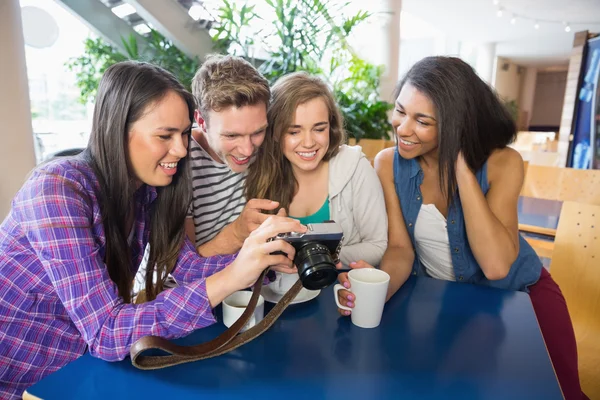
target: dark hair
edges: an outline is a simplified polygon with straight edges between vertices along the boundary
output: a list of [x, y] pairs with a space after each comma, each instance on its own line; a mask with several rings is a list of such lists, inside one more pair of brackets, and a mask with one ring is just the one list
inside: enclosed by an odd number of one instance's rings
[[409, 84], [428, 97], [435, 105], [438, 133], [439, 171], [440, 188], [448, 198], [448, 205], [451, 204], [457, 189], [455, 165], [459, 152], [462, 152], [468, 166], [474, 171], [480, 170], [494, 149], [504, 148], [516, 138], [516, 125], [510, 114], [496, 94], [476, 73], [473, 68], [459, 58], [435, 56], [425, 58], [415, 64], [398, 84], [395, 91], [396, 99], [404, 85]]
[[[129, 167], [128, 146], [128, 136], [132, 124], [142, 117], [147, 110], [171, 91], [177, 92], [187, 104], [191, 123], [195, 107], [194, 99], [176, 79], [172, 74], [157, 66], [140, 62], [128, 61], [112, 65], [106, 70], [99, 85], [94, 111], [92, 129], [87, 149], [82, 155], [92, 168], [99, 182], [100, 190], [99, 194], [101, 215], [106, 238], [105, 262], [111, 279], [115, 282], [125, 302], [130, 302], [134, 277], [126, 223], [135, 217], [132, 215], [136, 182]], [[191, 198], [190, 189], [191, 184], [188, 172], [188, 156], [180, 161], [171, 185], [157, 188], [157, 199], [151, 204], [150, 240], [150, 253], [147, 265], [146, 280], [146, 295], [151, 301], [162, 289], [167, 273], [173, 269], [184, 240], [184, 221]], [[154, 271], [157, 273], [157, 284], [153, 284]]]
[[332, 93], [327, 85], [318, 77], [309, 75], [305, 72], [296, 72], [284, 76], [278, 79], [272, 88], [272, 99], [268, 112], [268, 127], [264, 141], [258, 151], [256, 161], [249, 167], [245, 187], [246, 198], [264, 198], [279, 202], [281, 207], [287, 210], [297, 190], [297, 182], [293, 174], [292, 166], [283, 153], [282, 144], [282, 138], [287, 132], [292, 123], [298, 106], [316, 98], [322, 98], [328, 108], [330, 129], [329, 134], [329, 147], [322, 160], [328, 161], [339, 152], [339, 146], [345, 142], [345, 132], [343, 128], [343, 119]]

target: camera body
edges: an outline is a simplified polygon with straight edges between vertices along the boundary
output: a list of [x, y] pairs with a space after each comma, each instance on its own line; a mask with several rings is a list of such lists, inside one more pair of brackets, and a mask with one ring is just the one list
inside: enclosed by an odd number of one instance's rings
[[298, 269], [298, 274], [303, 285], [306, 289], [313, 290], [317, 290], [325, 288], [335, 282], [338, 274], [336, 265], [339, 261], [339, 253], [341, 249], [343, 237], [341, 226], [334, 221], [326, 221], [322, 223], [307, 224], [307, 232], [303, 233], [291, 232], [277, 235], [273, 240], [277, 239], [284, 240], [291, 244], [295, 248], [296, 252], [294, 259], [294, 263]]

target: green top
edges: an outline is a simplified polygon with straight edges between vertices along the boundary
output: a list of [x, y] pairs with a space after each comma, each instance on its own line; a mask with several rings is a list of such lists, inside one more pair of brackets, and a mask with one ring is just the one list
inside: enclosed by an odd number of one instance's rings
[[330, 203], [329, 198], [327, 198], [322, 207], [318, 211], [311, 215], [304, 217], [297, 217], [289, 216], [292, 218], [299, 220], [301, 224], [305, 225], [315, 223], [321, 223], [330, 220], [330, 211], [329, 207]]

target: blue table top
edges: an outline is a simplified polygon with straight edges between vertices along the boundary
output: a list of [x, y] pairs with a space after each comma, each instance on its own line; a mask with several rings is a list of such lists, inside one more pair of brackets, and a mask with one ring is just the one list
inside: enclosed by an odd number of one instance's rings
[[519, 224], [531, 225], [542, 228], [557, 229], [561, 210], [562, 208], [562, 201], [534, 198], [532, 197], [520, 196], [518, 203], [518, 220]]
[[[34, 385], [27, 392], [44, 399], [160, 399], [164, 398], [275, 399], [398, 399], [402, 398], [509, 399], [563, 399], [527, 294], [412, 276], [386, 306], [380, 327], [373, 329], [362, 329], [352, 325], [349, 318], [338, 318], [331, 288], [325, 289], [315, 300], [290, 306], [272, 328], [260, 337], [224, 356], [154, 371], [136, 370], [128, 359], [117, 363], [110, 363], [85, 355]], [[214, 337], [226, 328], [219, 323], [179, 340], [180, 344], [196, 344]]]

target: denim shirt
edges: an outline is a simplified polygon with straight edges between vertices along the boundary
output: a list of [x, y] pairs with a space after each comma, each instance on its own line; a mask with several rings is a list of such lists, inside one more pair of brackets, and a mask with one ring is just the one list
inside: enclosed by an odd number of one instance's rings
[[[542, 264], [532, 247], [519, 234], [519, 253], [508, 274], [503, 280], [488, 280], [476, 260], [469, 246], [464, 217], [459, 196], [455, 195], [453, 202], [448, 211], [447, 222], [447, 228], [453, 267], [457, 281], [485, 285], [502, 289], [523, 291], [528, 292], [527, 287], [537, 282], [541, 274]], [[423, 172], [416, 159], [407, 160], [401, 157], [396, 149], [394, 157], [394, 179], [396, 192], [399, 198], [405, 223], [414, 249], [416, 248], [414, 232], [416, 220], [422, 205], [422, 197], [420, 187], [423, 181]], [[480, 170], [476, 172], [476, 177], [485, 196], [490, 188], [487, 177], [487, 161]], [[412, 275], [428, 276], [420, 261], [418, 253], [416, 253], [412, 271]]]

